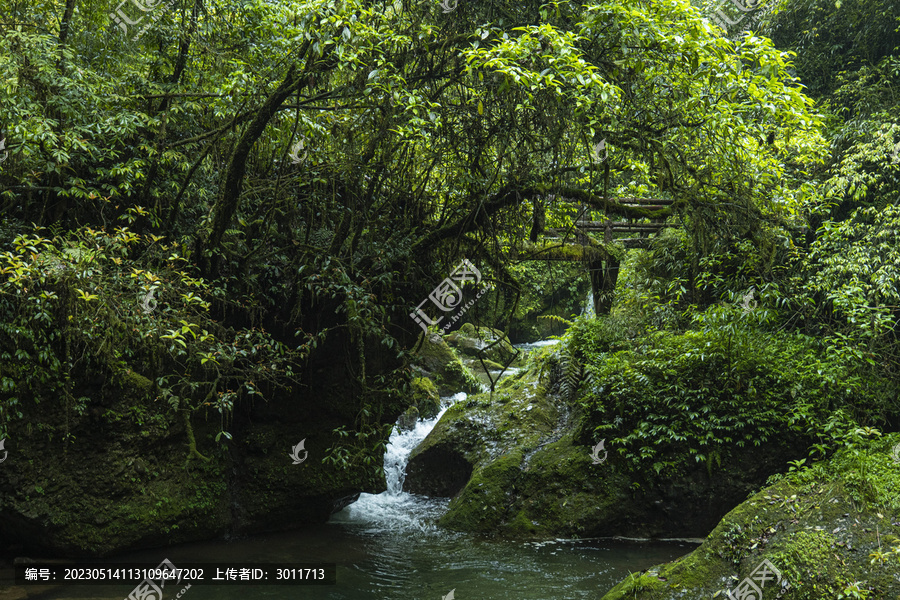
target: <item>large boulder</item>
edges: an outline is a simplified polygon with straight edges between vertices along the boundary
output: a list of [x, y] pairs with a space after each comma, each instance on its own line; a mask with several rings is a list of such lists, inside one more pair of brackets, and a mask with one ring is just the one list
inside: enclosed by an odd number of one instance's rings
[[[747, 499], [724, 517], [700, 547], [682, 559], [633, 574], [605, 594], [601, 600], [672, 600], [688, 598], [729, 598], [728, 590], [744, 589], [764, 582], [762, 598], [789, 600], [841, 598], [900, 599], [900, 466], [892, 457], [891, 447], [900, 441], [900, 434], [893, 434], [886, 439], [840, 450], [833, 458], [802, 471], [791, 473]], [[762, 582], [763, 567], [768, 574]]]
[[509, 341], [508, 337], [500, 330], [484, 327], [477, 328], [470, 323], [465, 323], [460, 328], [444, 337], [447, 344], [456, 349], [459, 354], [476, 359], [481, 359], [504, 365], [511, 363], [519, 354]]
[[435, 417], [440, 410], [441, 400], [436, 386], [431, 380], [423, 377], [413, 378], [410, 384], [413, 405], [418, 411], [420, 418], [425, 419], [431, 419]]
[[474, 393], [481, 391], [481, 385], [471, 371], [463, 365], [455, 351], [448, 345], [440, 334], [433, 333], [424, 336], [420, 341], [413, 358], [412, 367], [415, 374], [419, 377], [426, 377], [434, 383], [440, 395], [451, 395], [459, 392]]
[[414, 428], [418, 420], [434, 418], [440, 410], [441, 401], [436, 386], [431, 380], [424, 377], [412, 378], [410, 383], [411, 399], [412, 404], [400, 417], [397, 424], [401, 430], [406, 431]]
[[619, 456], [614, 444], [606, 443], [604, 451], [598, 451], [599, 462], [592, 459], [592, 448], [600, 440], [593, 440], [579, 404], [566, 401], [559, 392], [561, 374], [555, 349], [547, 349], [533, 360], [525, 370], [501, 382], [496, 392], [472, 397], [448, 409], [429, 436], [410, 454], [405, 489], [429, 495], [454, 496], [440, 524], [453, 529], [530, 537], [627, 535], [645, 537], [699, 537], [709, 532], [723, 516], [787, 462], [791, 450], [773, 442], [750, 457], [741, 454], [723, 458], [715, 467], [667, 455], [658, 463], [677, 464], [678, 468], [641, 469]]
[[[308, 364], [317, 386], [301, 393], [273, 392], [264, 400], [238, 402], [226, 425], [232, 439], [219, 435], [222, 419], [214, 407], [177, 411], [156, 396], [153, 380], [124, 363], [73, 375], [73, 398], [20, 403], [23, 418], [10, 423], [5, 443], [6, 459], [0, 466], [0, 555], [35, 554], [78, 557], [110, 555], [131, 549], [164, 546], [236, 534], [250, 534], [322, 523], [363, 492], [378, 493], [386, 489], [381, 462], [366, 466], [367, 455], [380, 462], [383, 457], [379, 449], [358, 449], [335, 433], [335, 429], [352, 422], [360, 406], [352, 391], [352, 380], [332, 365], [342, 356], [347, 342], [336, 335], [320, 347], [320, 358]], [[401, 399], [382, 396], [385, 423], [379, 424], [386, 442], [392, 423], [405, 407]], [[331, 463], [342, 459], [331, 449], [349, 446], [358, 452], [337, 469]], [[302, 461], [295, 465], [289, 453], [303, 440]]]

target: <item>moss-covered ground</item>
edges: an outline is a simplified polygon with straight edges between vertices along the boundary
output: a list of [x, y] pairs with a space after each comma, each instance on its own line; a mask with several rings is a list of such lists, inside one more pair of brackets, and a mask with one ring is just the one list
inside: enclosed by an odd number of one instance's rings
[[603, 596], [601, 600], [700, 598], [727, 597], [727, 590], [733, 589], [766, 559], [780, 572], [785, 591], [764, 589], [764, 599], [781, 593], [785, 600], [810, 600], [851, 598], [894, 599], [900, 596], [900, 465], [892, 458], [892, 450], [900, 441], [900, 434], [892, 434], [882, 439], [867, 441], [841, 450], [833, 457], [800, 471], [790, 473], [752, 496], [725, 516], [700, 547], [684, 558], [629, 577]]

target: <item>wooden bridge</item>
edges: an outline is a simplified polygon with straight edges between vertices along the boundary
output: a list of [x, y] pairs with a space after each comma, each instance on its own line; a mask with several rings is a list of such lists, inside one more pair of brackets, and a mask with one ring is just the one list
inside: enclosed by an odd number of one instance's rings
[[[665, 229], [678, 226], [666, 223], [664, 217], [638, 217], [621, 220], [608, 219], [600, 221], [578, 219], [569, 228], [550, 228], [543, 231], [543, 237], [514, 250], [514, 258], [524, 261], [532, 260], [582, 261], [590, 274], [596, 314], [607, 314], [612, 306], [614, 289], [618, 275], [620, 260], [614, 253], [609, 251], [608, 245], [614, 243], [627, 249], [648, 247], [651, 235]], [[662, 211], [669, 215], [675, 200], [645, 198], [619, 198], [607, 203], [608, 211], [601, 205], [581, 206], [578, 215], [583, 215], [590, 209], [618, 215], [620, 219], [623, 212], [635, 213], [626, 209], [642, 209], [641, 213]], [[587, 234], [603, 232], [603, 242], [598, 241]], [[617, 237], [623, 233], [632, 237]]]
[[[626, 248], [637, 248], [646, 247], [649, 241], [649, 235], [657, 232], [664, 228], [674, 226], [665, 224], [664, 219], [642, 219], [616, 220], [608, 219], [603, 221], [591, 221], [579, 220], [574, 223], [574, 230], [581, 233], [596, 232], [604, 232], [604, 243], [614, 241], [622, 245]], [[623, 198], [618, 200], [617, 205], [655, 211], [669, 208], [673, 204], [673, 200], [642, 198]], [[559, 228], [552, 228], [547, 230], [547, 235], [543, 239], [565, 239], [567, 235], [571, 235], [572, 231]], [[637, 233], [639, 237], [620, 239], [611, 236], [625, 233]]]

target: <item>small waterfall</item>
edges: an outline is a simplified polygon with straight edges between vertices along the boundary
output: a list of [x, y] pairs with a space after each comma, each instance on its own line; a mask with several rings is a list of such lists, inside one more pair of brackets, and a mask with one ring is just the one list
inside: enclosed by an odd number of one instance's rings
[[586, 317], [590, 318], [595, 317], [594, 300], [593, 291], [589, 291], [587, 296], [582, 314]]
[[[406, 475], [406, 468], [409, 456], [418, 444], [428, 435], [447, 408], [448, 406], [443, 407], [435, 418], [427, 421], [418, 420], [412, 430], [400, 432], [398, 427], [393, 432], [386, 448], [384, 459], [384, 468], [386, 477], [387, 489], [384, 493], [390, 496], [399, 496], [403, 494], [402, 488]], [[464, 399], [466, 394], [462, 394]]]
[[402, 490], [409, 456], [414, 448], [423, 440], [434, 427], [447, 408], [456, 402], [466, 398], [467, 394], [461, 392], [442, 400], [442, 409], [435, 418], [425, 421], [418, 421], [412, 430], [402, 432], [396, 427], [391, 436], [385, 452], [384, 462], [387, 490], [378, 495], [362, 493], [357, 501], [331, 517], [330, 522], [364, 525], [373, 532], [412, 528], [425, 531], [432, 527], [426, 523], [437, 517], [446, 507], [447, 499], [434, 499], [410, 494]]

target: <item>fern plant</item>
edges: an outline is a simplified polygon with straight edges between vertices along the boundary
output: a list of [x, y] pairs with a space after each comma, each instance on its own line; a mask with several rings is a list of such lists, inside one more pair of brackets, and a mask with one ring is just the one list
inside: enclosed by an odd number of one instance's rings
[[567, 328], [572, 326], [573, 322], [566, 319], [560, 316], [550, 314], [552, 315], [541, 315], [536, 318], [539, 319], [545, 319], [558, 324], [562, 325]]
[[561, 374], [560, 389], [563, 396], [567, 401], [574, 401], [581, 386], [585, 384], [589, 385], [592, 381], [593, 375], [587, 368], [576, 345], [570, 341], [563, 344], [560, 354], [560, 360]]

